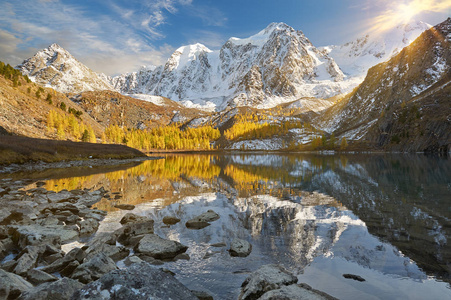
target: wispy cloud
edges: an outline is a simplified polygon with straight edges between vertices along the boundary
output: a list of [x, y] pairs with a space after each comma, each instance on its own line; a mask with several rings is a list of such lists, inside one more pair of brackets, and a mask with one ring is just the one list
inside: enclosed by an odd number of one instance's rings
[[116, 0], [116, 4], [110, 6], [110, 1], [105, 2], [105, 9], [111, 9], [106, 14], [100, 10], [94, 14], [85, 7], [75, 4], [65, 4], [57, 0], [25, 0], [17, 1], [5, 2], [0, 10], [0, 60], [4, 60], [12, 64], [18, 64], [25, 58], [33, 55], [36, 51], [56, 42], [68, 50], [81, 61], [87, 63], [93, 70], [112, 74], [132, 71], [144, 64], [161, 64], [169, 56], [171, 47], [165, 45], [161, 47], [154, 47], [150, 41], [164, 37], [157, 28], [166, 21], [166, 13], [177, 13], [177, 5], [191, 5], [191, 0], [169, 0], [147, 1], [136, 10], [119, 8], [121, 0]]
[[200, 6], [191, 6], [188, 8], [188, 12], [193, 16], [200, 18], [206, 26], [223, 26], [226, 24], [227, 20], [226, 16], [224, 15], [222, 11], [214, 7]]

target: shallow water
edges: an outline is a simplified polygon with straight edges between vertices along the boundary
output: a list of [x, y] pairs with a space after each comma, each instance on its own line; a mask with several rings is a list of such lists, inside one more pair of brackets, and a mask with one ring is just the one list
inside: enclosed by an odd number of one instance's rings
[[[74, 177], [46, 180], [45, 188], [53, 190], [106, 187], [111, 196], [95, 206], [109, 212], [98, 231], [111, 231], [120, 227], [119, 220], [127, 212], [112, 208], [116, 203], [128, 203], [136, 205], [133, 213], [149, 216], [155, 220], [156, 233], [164, 237], [179, 241], [188, 246], [189, 261], [181, 260], [165, 263], [165, 267], [175, 272], [177, 278], [191, 289], [207, 291], [217, 299], [236, 299], [242, 283], [249, 273], [267, 263], [279, 263], [296, 274], [299, 280], [341, 299], [440, 299], [451, 298], [451, 159], [415, 155], [281, 155], [265, 154], [239, 155], [226, 154], [222, 155], [173, 155], [161, 160], [151, 160], [125, 170]], [[247, 240], [253, 245], [253, 252], [246, 258], [230, 257], [226, 247], [214, 248], [211, 244], [224, 242], [228, 245], [235, 236]], [[185, 221], [212, 208], [221, 218], [202, 230], [192, 230], [185, 227]], [[161, 221], [164, 216], [177, 216], [181, 222], [168, 228]], [[367, 280], [363, 282], [343, 278], [344, 273], [359, 275]]]

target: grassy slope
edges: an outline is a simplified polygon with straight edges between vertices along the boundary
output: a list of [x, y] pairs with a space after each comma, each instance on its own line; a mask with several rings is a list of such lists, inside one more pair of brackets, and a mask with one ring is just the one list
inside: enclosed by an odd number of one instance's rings
[[38, 161], [53, 162], [65, 160], [82, 160], [90, 158], [113, 159], [122, 159], [146, 156], [143, 153], [137, 150], [123, 145], [97, 144], [78, 142], [50, 140], [16, 136], [8, 136], [4, 135], [0, 137], [0, 164], [23, 163], [30, 161]]

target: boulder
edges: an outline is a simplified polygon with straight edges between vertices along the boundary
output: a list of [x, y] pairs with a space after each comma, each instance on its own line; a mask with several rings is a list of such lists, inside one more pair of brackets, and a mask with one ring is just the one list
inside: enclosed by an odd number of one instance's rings
[[22, 276], [26, 274], [29, 270], [33, 269], [37, 264], [38, 259], [40, 253], [44, 252], [45, 248], [45, 246], [37, 247], [39, 246], [27, 246], [27, 247], [23, 249], [23, 250], [16, 259], [17, 263], [15, 266], [13, 271], [14, 273]]
[[71, 276], [71, 278], [76, 279], [83, 283], [88, 283], [95, 280], [99, 279], [103, 275], [113, 270], [118, 269], [114, 261], [103, 253], [99, 253], [91, 259], [83, 263], [77, 267]]
[[43, 226], [35, 224], [34, 225], [16, 226], [11, 226], [12, 234], [13, 239], [20, 248], [24, 248], [28, 245], [37, 245], [48, 244], [53, 245], [59, 248], [62, 242], [72, 241], [78, 237], [78, 233], [76, 230], [63, 226], [51, 225], [53, 226]]
[[13, 273], [7, 272], [1, 269], [0, 270], [0, 299], [15, 299], [21, 295], [24, 292], [32, 288], [34, 286], [25, 280], [21, 277]]
[[313, 300], [330, 300], [337, 299], [327, 294], [310, 289], [308, 289], [301, 285], [297, 285], [293, 284], [294, 285], [284, 286], [278, 289], [272, 290], [265, 293], [258, 299], [261, 300], [287, 299], [292, 300], [302, 300], [306, 299]]
[[78, 222], [77, 223], [79, 226], [80, 234], [81, 236], [85, 235], [89, 235], [95, 233], [97, 230], [99, 226], [99, 221], [93, 218], [85, 218], [85, 219]]
[[64, 278], [57, 281], [44, 283], [36, 287], [25, 292], [21, 295], [20, 300], [50, 300], [48, 299], [57, 300], [67, 300], [72, 299], [72, 295], [77, 291], [81, 289], [84, 285], [78, 281], [68, 278]]
[[187, 228], [194, 229], [201, 229], [205, 227], [210, 225], [209, 223], [219, 219], [220, 217], [218, 214], [211, 210], [208, 210], [208, 211], [187, 221], [185, 225], [186, 225]]
[[231, 256], [242, 257], [246, 257], [251, 253], [252, 249], [252, 245], [248, 242], [244, 240], [236, 238], [231, 242], [231, 243], [229, 251]]
[[140, 257], [134, 256], [131, 256], [127, 257], [124, 261], [125, 266], [130, 266], [130, 265], [138, 263], [142, 263], [144, 261], [139, 258]]
[[99, 253], [103, 253], [115, 261], [118, 261], [128, 256], [130, 252], [131, 251], [123, 246], [115, 246], [107, 244], [102, 244], [102, 245], [96, 248], [88, 248], [86, 251], [87, 255], [87, 259], [90, 259]]
[[163, 221], [164, 224], [169, 225], [173, 225], [181, 221], [180, 220], [180, 219], [175, 217], [169, 216], [165, 216], [162, 221]]
[[240, 300], [247, 300], [258, 299], [264, 294], [269, 291], [278, 289], [284, 286], [294, 284], [298, 281], [297, 277], [292, 274], [279, 265], [271, 264], [263, 266], [254, 272], [243, 282], [240, 296], [239, 297]]
[[154, 221], [149, 219], [149, 221], [137, 223], [132, 223], [128, 224], [117, 230], [116, 230], [114, 234], [118, 235], [118, 237], [117, 241], [122, 244], [127, 245], [130, 243], [130, 239], [134, 236], [136, 236], [146, 234], [153, 234], [154, 232]]
[[27, 280], [33, 284], [37, 285], [48, 282], [56, 281], [59, 279], [58, 278], [54, 276], [40, 270], [36, 269], [31, 269], [27, 274]]
[[125, 225], [125, 224], [134, 223], [141, 223], [146, 222], [152, 220], [144, 216], [140, 216], [132, 213], [128, 213], [124, 215], [120, 221], [120, 224]]
[[192, 294], [190, 290], [183, 285], [172, 276], [146, 263], [134, 264], [126, 269], [115, 270], [103, 276], [99, 280], [90, 283], [75, 293], [72, 299], [80, 299], [82, 298], [94, 300], [107, 299], [126, 299], [143, 300], [147, 299], [164, 300], [169, 299], [192, 300], [197, 300], [198, 298]]
[[162, 238], [157, 235], [153, 234], [147, 234], [141, 239], [135, 248], [135, 251], [152, 257], [158, 259], [171, 259], [181, 253], [184, 253], [188, 247], [176, 241], [168, 240]]
[[82, 263], [85, 258], [87, 254], [82, 249], [78, 248], [75, 248], [70, 251], [63, 257], [59, 259], [58, 259], [49, 265], [42, 268], [41, 270], [48, 273], [60, 272], [70, 264], [77, 260], [78, 263]]
[[114, 206], [114, 207], [119, 209], [126, 210], [133, 210], [135, 207], [135, 205], [129, 204], [117, 204], [115, 205]]

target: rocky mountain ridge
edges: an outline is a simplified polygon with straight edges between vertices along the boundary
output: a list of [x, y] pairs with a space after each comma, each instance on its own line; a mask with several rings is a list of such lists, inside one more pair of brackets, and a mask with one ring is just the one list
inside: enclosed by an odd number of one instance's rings
[[99, 74], [91, 70], [87, 66], [80, 62], [67, 51], [57, 44], [52, 44], [49, 47], [38, 52], [32, 57], [25, 60], [15, 68], [20, 70], [23, 75], [28, 75], [30, 79], [44, 86], [51, 87], [60, 92], [67, 93], [76, 93], [89, 90], [111, 90], [112, 86], [109, 83], [106, 74]]
[[451, 111], [449, 103], [451, 96], [450, 75], [451, 63], [451, 17], [447, 20], [424, 32], [414, 42], [388, 61], [377, 65], [370, 69], [363, 83], [336, 105], [330, 108], [316, 120], [319, 126], [329, 132], [344, 136], [349, 139], [367, 143], [372, 148], [376, 147], [393, 150], [410, 151], [436, 150], [440, 149], [446, 152], [451, 142], [451, 128], [450, 119]]

